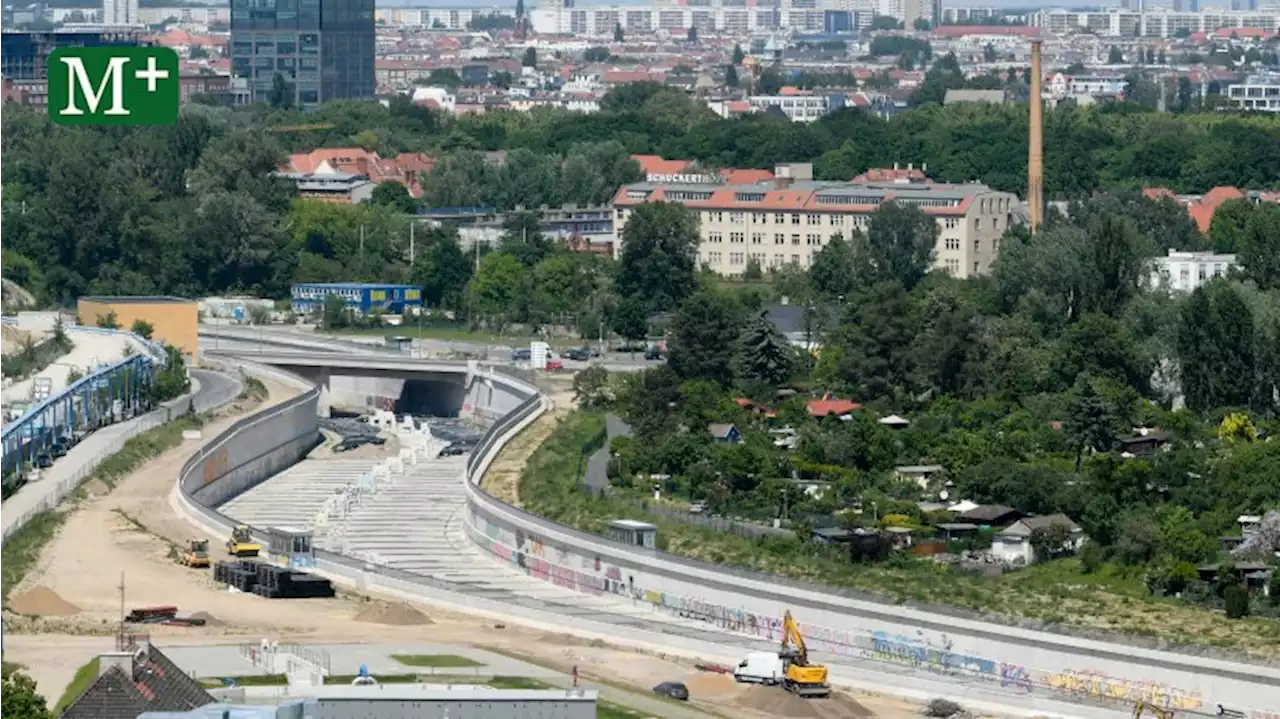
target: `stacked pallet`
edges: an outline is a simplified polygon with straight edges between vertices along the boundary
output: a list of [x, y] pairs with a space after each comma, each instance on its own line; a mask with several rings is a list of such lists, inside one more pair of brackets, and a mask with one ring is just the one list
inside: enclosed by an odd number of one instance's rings
[[266, 598], [322, 598], [335, 596], [335, 592], [329, 580], [312, 574], [260, 562], [239, 560], [218, 562], [214, 569], [214, 580], [234, 587], [243, 592], [257, 594]]

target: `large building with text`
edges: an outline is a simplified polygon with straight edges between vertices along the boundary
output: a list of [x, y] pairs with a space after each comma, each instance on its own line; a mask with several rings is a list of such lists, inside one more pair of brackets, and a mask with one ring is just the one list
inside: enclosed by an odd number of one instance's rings
[[812, 181], [812, 165], [804, 164], [778, 166], [773, 180], [752, 184], [734, 185], [721, 182], [718, 176], [673, 178], [674, 183], [651, 177], [649, 181], [623, 186], [614, 198], [615, 231], [620, 241], [629, 214], [636, 206], [655, 201], [681, 202], [697, 213], [700, 227], [699, 263], [722, 275], [741, 275], [752, 258], [764, 269], [790, 264], [808, 268], [816, 254], [838, 234], [847, 239], [868, 229], [872, 213], [887, 200], [915, 206], [936, 219], [938, 230], [934, 260], [935, 266], [963, 279], [989, 273], [999, 250], [1000, 238], [1011, 225], [1025, 221], [1018, 197], [977, 183], [953, 184], [932, 183], [916, 169], [873, 171], [850, 182]]

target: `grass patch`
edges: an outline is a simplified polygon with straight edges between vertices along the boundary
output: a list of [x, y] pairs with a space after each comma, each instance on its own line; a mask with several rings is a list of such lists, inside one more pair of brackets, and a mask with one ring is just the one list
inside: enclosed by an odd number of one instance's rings
[[526, 510], [576, 529], [602, 535], [608, 520], [634, 519], [657, 524], [659, 548], [677, 555], [772, 574], [806, 582], [853, 589], [899, 603], [908, 601], [959, 606], [994, 617], [1018, 617], [1114, 634], [1156, 637], [1177, 643], [1226, 647], [1259, 658], [1280, 657], [1280, 622], [1263, 618], [1233, 620], [1178, 599], [1150, 597], [1143, 584], [1141, 571], [1107, 564], [1090, 574], [1084, 574], [1076, 558], [1057, 559], [990, 579], [953, 567], [901, 556], [877, 565], [852, 564], [840, 548], [801, 542], [791, 537], [746, 538], [647, 513], [638, 491], [619, 490], [617, 496], [596, 497], [577, 490], [575, 476], [581, 451], [599, 432], [604, 423], [600, 413], [578, 410], [561, 419], [548, 438], [530, 457], [520, 477], [519, 494]]
[[445, 668], [463, 668], [484, 666], [483, 664], [463, 656], [449, 654], [429, 655], [408, 655], [398, 654], [391, 657], [403, 665], [414, 667]]
[[54, 716], [58, 715], [73, 702], [83, 694], [98, 676], [99, 668], [99, 659], [95, 658], [79, 668], [52, 710]]
[[182, 431], [201, 428], [205, 420], [199, 415], [186, 414], [157, 427], [153, 428], [127, 440], [121, 450], [104, 459], [85, 481], [96, 479], [101, 481], [112, 490], [119, 482], [148, 461], [182, 444]]
[[536, 679], [525, 677], [499, 676], [494, 676], [486, 683], [490, 686], [499, 689], [513, 689], [538, 690], [555, 689], [553, 685], [547, 683]]
[[34, 516], [23, 526], [13, 534], [0, 552], [0, 574], [2, 574], [2, 599], [6, 603], [12, 589], [22, 582], [26, 575], [37, 562], [44, 547], [54, 536], [65, 520], [65, 513], [55, 510], [47, 510]]

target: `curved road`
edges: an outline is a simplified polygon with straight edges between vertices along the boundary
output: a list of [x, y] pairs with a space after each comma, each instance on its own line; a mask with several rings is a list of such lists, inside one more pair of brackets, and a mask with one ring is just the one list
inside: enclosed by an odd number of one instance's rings
[[[663, 636], [719, 646], [722, 656], [736, 657], [754, 650], [776, 650], [777, 644], [735, 634], [698, 622], [651, 611], [646, 604], [608, 596], [595, 598], [529, 576], [499, 562], [470, 541], [465, 523], [465, 467], [456, 457], [425, 461], [354, 513], [346, 536], [349, 551], [376, 552], [389, 573], [452, 595], [459, 605], [480, 608], [498, 605], [513, 615], [555, 621], [559, 626], [583, 628], [588, 624], [613, 629], [613, 636], [632, 636], [642, 631], [652, 645], [674, 644]], [[1112, 707], [1082, 705], [1058, 700], [1050, 695], [1016, 695], [989, 683], [886, 662], [814, 652], [815, 658], [831, 666], [834, 679], [872, 691], [920, 699], [936, 696], [952, 696], [974, 708], [1024, 716], [1041, 715], [1087, 719], [1118, 719], [1129, 715]], [[298, 497], [296, 483], [309, 481], [288, 470], [241, 495], [223, 507], [229, 517], [252, 524], [256, 521], [306, 523], [315, 515], [316, 506], [286, 506], [290, 498]], [[230, 343], [219, 351], [240, 351], [241, 343]], [[242, 356], [253, 360], [252, 350]], [[403, 527], [414, 527], [406, 536]]]

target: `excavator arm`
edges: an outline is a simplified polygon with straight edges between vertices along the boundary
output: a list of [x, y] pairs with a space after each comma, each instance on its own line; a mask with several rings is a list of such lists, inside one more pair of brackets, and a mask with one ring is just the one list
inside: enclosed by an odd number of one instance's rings
[[801, 666], [808, 665], [807, 647], [797, 624], [788, 609], [784, 616], [782, 646], [782, 653], [791, 654], [795, 659], [795, 663]]

